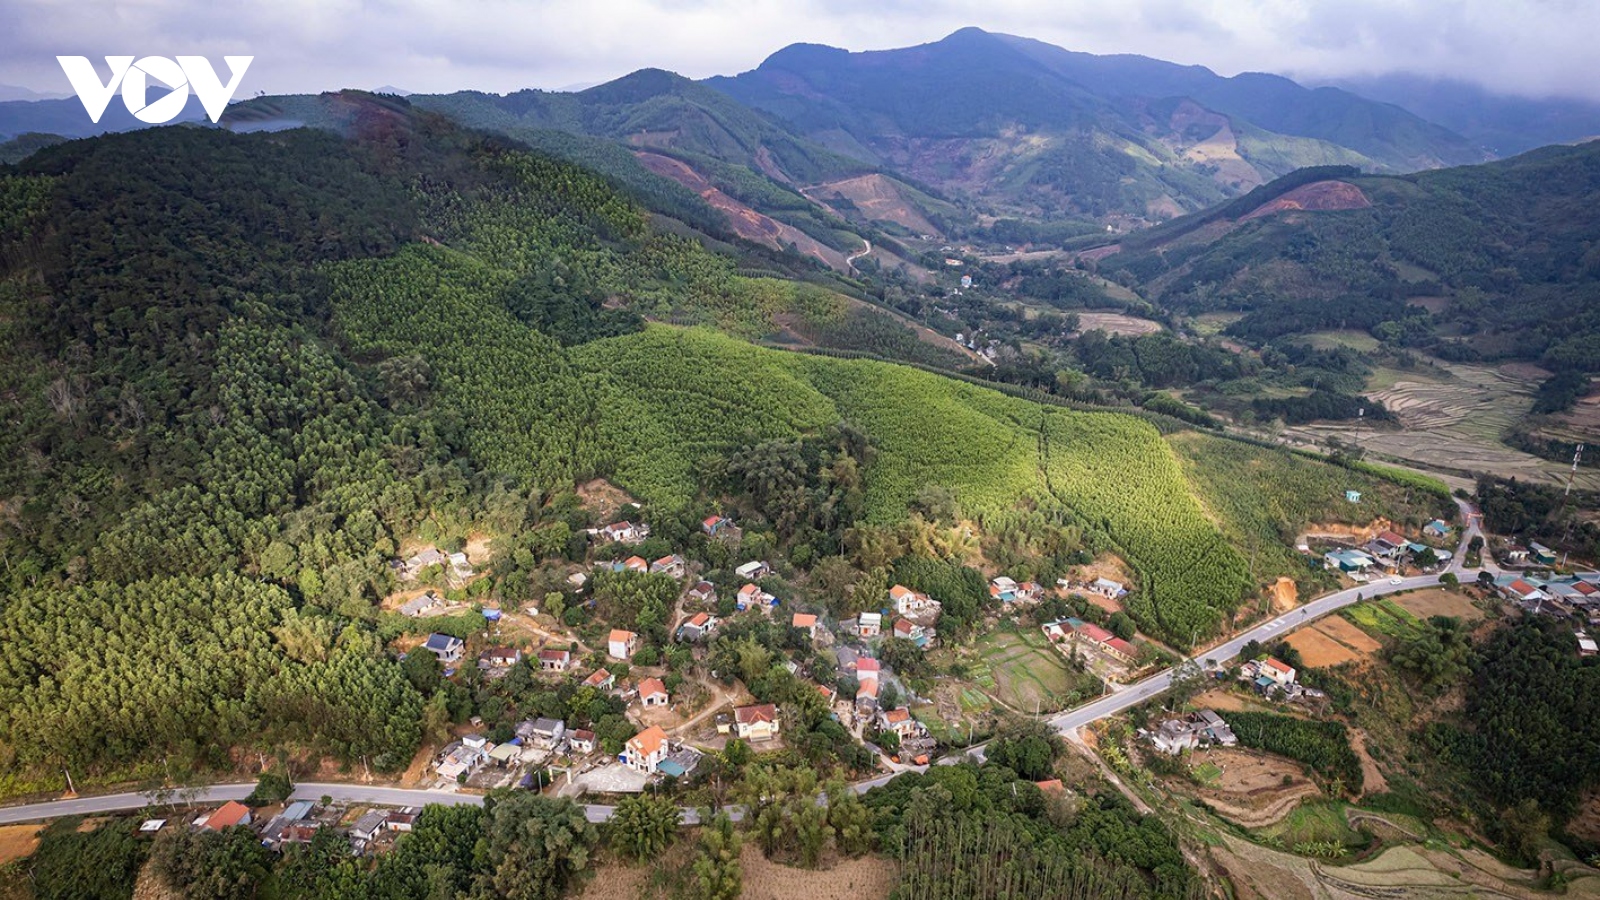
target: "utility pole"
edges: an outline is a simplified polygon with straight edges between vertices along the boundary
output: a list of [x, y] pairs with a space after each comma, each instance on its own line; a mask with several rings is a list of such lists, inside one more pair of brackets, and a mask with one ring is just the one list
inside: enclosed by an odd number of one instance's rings
[[1576, 447], [1572, 462], [1568, 481], [1564, 493], [1564, 499], [1569, 496], [1580, 464], [1582, 454], [1585, 448], [1585, 444], [1579, 443]]

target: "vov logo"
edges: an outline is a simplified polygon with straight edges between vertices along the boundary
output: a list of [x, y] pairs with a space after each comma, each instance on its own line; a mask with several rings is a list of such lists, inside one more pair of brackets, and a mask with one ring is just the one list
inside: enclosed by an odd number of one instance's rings
[[[175, 60], [152, 55], [135, 60], [133, 56], [104, 56], [111, 72], [111, 79], [103, 84], [88, 57], [81, 56], [57, 56], [58, 60], [92, 121], [98, 123], [119, 85], [124, 103], [130, 112], [141, 121], [152, 124], [168, 123], [184, 109], [192, 88], [212, 122], [217, 123], [254, 56], [224, 56], [232, 79], [224, 86], [208, 60], [200, 56], [178, 56]], [[152, 79], [167, 87], [169, 93], [147, 104], [147, 89]]]

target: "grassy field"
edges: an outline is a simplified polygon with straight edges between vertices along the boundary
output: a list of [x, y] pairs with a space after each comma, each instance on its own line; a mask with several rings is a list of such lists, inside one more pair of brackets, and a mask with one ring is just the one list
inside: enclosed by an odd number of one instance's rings
[[1395, 639], [1407, 638], [1420, 632], [1422, 621], [1390, 599], [1383, 598], [1366, 601], [1346, 609], [1340, 615], [1369, 633]]
[[1380, 342], [1371, 335], [1363, 331], [1347, 330], [1336, 330], [1313, 333], [1307, 336], [1310, 344], [1321, 349], [1326, 349], [1338, 347], [1345, 347], [1364, 352], [1370, 352], [1378, 348]]
[[975, 643], [981, 661], [970, 670], [973, 682], [1007, 707], [1030, 712], [1036, 709], [1054, 711], [1069, 705], [1075, 692], [1095, 687], [1093, 677], [1072, 670], [1058, 651], [1052, 648], [1043, 634], [1032, 629], [1020, 630], [1007, 628], [988, 632]]
[[1369, 839], [1349, 826], [1345, 812], [1346, 804], [1336, 801], [1316, 801], [1302, 804], [1281, 821], [1258, 831], [1259, 836], [1290, 849], [1307, 843], [1334, 843], [1349, 847], [1364, 846]]

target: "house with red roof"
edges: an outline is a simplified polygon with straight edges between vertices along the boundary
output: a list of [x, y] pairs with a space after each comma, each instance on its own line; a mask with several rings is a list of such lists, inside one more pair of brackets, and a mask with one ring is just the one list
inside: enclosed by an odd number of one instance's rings
[[250, 808], [237, 801], [229, 801], [211, 813], [196, 820], [195, 825], [202, 829], [216, 831], [239, 825], [250, 825], [252, 821], [252, 812]]
[[659, 765], [668, 756], [668, 737], [664, 730], [658, 726], [651, 726], [628, 740], [625, 745], [624, 759], [627, 765], [641, 772], [654, 773]]
[[608, 637], [608, 653], [612, 658], [624, 660], [631, 659], [638, 646], [638, 635], [630, 631], [619, 629], [612, 629]]
[[679, 640], [693, 642], [702, 640], [709, 636], [716, 627], [718, 620], [713, 616], [705, 612], [700, 612], [687, 619], [679, 626], [678, 633]]
[[792, 627], [805, 630], [810, 637], [815, 638], [818, 618], [815, 614], [795, 613], [792, 619]]
[[760, 704], [737, 708], [734, 715], [735, 732], [738, 737], [752, 742], [767, 741], [778, 735], [780, 730], [777, 708], [774, 704]]
[[670, 699], [669, 693], [660, 679], [652, 677], [648, 677], [641, 680], [639, 684], [639, 695], [642, 705], [646, 707], [664, 706], [668, 704]]
[[879, 715], [879, 726], [881, 731], [892, 731], [903, 740], [916, 736], [919, 730], [919, 725], [905, 706], [883, 711]]
[[571, 651], [562, 649], [546, 649], [539, 651], [538, 656], [541, 670], [559, 672], [567, 670], [571, 662]]
[[666, 574], [676, 579], [682, 579], [687, 573], [687, 563], [683, 556], [672, 554], [658, 559], [650, 564], [649, 569], [650, 573]]

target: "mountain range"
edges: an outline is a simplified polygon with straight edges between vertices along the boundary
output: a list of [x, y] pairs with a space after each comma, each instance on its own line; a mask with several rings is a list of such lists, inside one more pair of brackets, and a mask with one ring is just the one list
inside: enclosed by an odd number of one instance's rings
[[[578, 92], [408, 94], [413, 104], [520, 140], [608, 158], [608, 166], [642, 190], [699, 194], [751, 234], [804, 252], [838, 269], [861, 242], [913, 236], [962, 237], [994, 217], [1060, 221], [1130, 228], [1166, 220], [1232, 198], [1300, 167], [1333, 164], [1394, 173], [1479, 162], [1538, 143], [1574, 139], [1600, 130], [1600, 110], [1580, 103], [1492, 98], [1459, 85], [1393, 79], [1311, 88], [1277, 75], [1250, 73], [1225, 78], [1206, 68], [1129, 55], [1098, 56], [968, 27], [932, 44], [867, 53], [799, 43], [777, 51], [751, 72], [699, 82], [651, 68]], [[114, 102], [99, 125], [89, 123], [76, 99], [0, 102], [0, 140], [31, 132], [75, 137], [142, 126]], [[314, 117], [304, 96], [260, 98], [233, 106], [234, 125]], [[563, 134], [600, 139], [610, 147], [555, 137]], [[626, 164], [616, 144], [641, 155]], [[666, 153], [675, 163], [642, 156]]]
[[1302, 166], [1341, 163], [1397, 172], [1485, 160], [1489, 155], [1462, 137], [1396, 107], [1330, 88], [1310, 90], [1278, 76], [1251, 75], [1223, 78], [1200, 66], [1181, 66], [1143, 57], [1076, 54], [1041, 42], [967, 28], [931, 45], [859, 54], [817, 45], [794, 45], [775, 53], [753, 71], [707, 83], [787, 124], [793, 130], [843, 154], [862, 158], [1007, 212], [1054, 218], [1075, 215], [1143, 221], [1164, 219], [1237, 194]]

